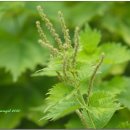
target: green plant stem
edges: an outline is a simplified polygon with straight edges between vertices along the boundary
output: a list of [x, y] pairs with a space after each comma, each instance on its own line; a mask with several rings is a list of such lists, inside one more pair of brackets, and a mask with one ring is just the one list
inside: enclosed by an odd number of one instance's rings
[[[86, 106], [86, 104], [84, 99], [79, 89], [80, 85], [79, 82], [75, 82], [76, 95], [74, 95], [76, 99], [77, 99], [81, 106], [87, 107]], [[79, 111], [81, 110], [77, 110], [75, 111], [76, 113], [79, 117], [82, 123], [85, 127], [86, 128], [88, 128], [88, 126], [85, 119], [84, 115]], [[73, 72], [74, 81], [77, 81], [76, 78], [75, 72], [74, 74]]]
[[83, 115], [80, 111], [81, 110], [76, 110], [76, 113], [79, 117], [82, 123], [85, 127], [86, 128], [88, 128], [88, 126]]
[[77, 93], [81, 101], [81, 102], [85, 108], [86, 104], [85, 101], [80, 91], [81, 90], [77, 90]]
[[[85, 108], [87, 105], [79, 89], [80, 85], [81, 84], [76, 84], [77, 93], [76, 97], [79, 102], [81, 106]], [[85, 127], [86, 128], [88, 128], [88, 123], [87, 125], [84, 115], [79, 111], [81, 110], [76, 110], [76, 112], [80, 119], [82, 123]]]
[[[93, 83], [96, 75], [96, 73], [102, 63], [104, 58], [104, 53], [102, 54], [100, 59], [97, 65], [97, 64], [95, 69], [90, 79], [90, 82], [89, 82], [89, 87], [88, 87], [88, 97], [87, 97], [87, 104], [89, 103], [89, 98], [91, 93], [92, 87], [93, 87]], [[88, 116], [94, 128], [96, 128], [95, 124], [94, 124], [93, 120], [88, 110], [86, 109], [86, 112], [87, 112]], [[84, 123], [82, 118], [82, 123]], [[85, 103], [86, 104], [86, 103]], [[87, 105], [86, 106], [87, 106]], [[83, 116], [83, 115], [82, 115]], [[82, 117], [83, 118], [83, 117]]]
[[88, 110], [87, 111], [88, 116], [91, 121], [94, 128], [95, 130], [96, 128], [96, 127], [90, 114]]

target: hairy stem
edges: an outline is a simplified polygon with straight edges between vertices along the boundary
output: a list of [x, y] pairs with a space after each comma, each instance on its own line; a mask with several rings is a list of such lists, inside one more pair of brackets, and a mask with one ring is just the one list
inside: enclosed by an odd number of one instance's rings
[[80, 111], [81, 110], [76, 110], [76, 113], [79, 117], [82, 123], [85, 127], [86, 128], [88, 128], [88, 126], [85, 119], [83, 115]]
[[96, 127], [90, 114], [88, 110], [87, 109], [87, 113], [90, 120], [94, 128], [95, 130], [96, 128]]

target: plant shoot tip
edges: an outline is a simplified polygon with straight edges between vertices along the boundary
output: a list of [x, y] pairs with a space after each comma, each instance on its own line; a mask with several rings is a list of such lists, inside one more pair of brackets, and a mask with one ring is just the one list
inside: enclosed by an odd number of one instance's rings
[[39, 5], [38, 4], [37, 9], [41, 9], [41, 6]]
[[104, 52], [100, 55], [104, 58], [105, 57], [105, 53]]
[[39, 25], [40, 23], [40, 21], [36, 21], [36, 24]]
[[59, 9], [58, 14], [62, 14], [62, 13]]

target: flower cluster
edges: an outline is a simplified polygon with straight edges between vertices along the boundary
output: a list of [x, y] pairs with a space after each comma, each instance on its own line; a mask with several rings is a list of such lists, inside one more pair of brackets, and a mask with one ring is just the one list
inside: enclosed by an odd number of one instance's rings
[[[41, 45], [47, 48], [51, 51], [51, 55], [54, 57], [60, 56], [62, 60], [62, 73], [64, 74], [61, 74], [61, 72], [57, 72], [59, 78], [66, 81], [71, 78], [69, 77], [70, 73], [74, 76], [75, 74], [76, 73], [72, 70], [75, 70], [76, 64], [76, 57], [78, 52], [79, 42], [79, 29], [80, 28], [76, 27], [74, 35], [74, 47], [72, 47], [72, 42], [69, 34], [69, 30], [66, 25], [64, 19], [63, 14], [60, 10], [58, 13], [60, 23], [61, 27], [64, 37], [64, 43], [61, 39], [59, 35], [56, 31], [53, 25], [47, 16], [44, 12], [43, 8], [41, 6], [37, 6], [37, 9], [41, 18], [42, 21], [46, 23], [45, 24], [47, 28], [50, 32], [53, 37], [54, 37], [57, 47], [57, 48], [53, 46], [47, 38], [47, 37], [43, 30], [41, 26], [40, 21], [36, 21], [36, 27], [37, 27], [40, 38], [38, 41]], [[69, 72], [69, 76], [68, 74]]]

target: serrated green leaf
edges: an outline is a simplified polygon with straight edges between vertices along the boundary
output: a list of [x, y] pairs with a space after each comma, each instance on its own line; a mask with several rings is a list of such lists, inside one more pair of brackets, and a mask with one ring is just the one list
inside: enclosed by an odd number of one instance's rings
[[51, 58], [50, 62], [48, 63], [47, 67], [44, 68], [35, 72], [33, 75], [34, 76], [57, 76], [57, 73], [55, 72], [58, 72], [62, 70], [62, 63], [61, 65], [62, 61], [58, 58]]
[[112, 94], [109, 93], [104, 91], [98, 91], [96, 92], [95, 92], [91, 95], [88, 108], [89, 115], [84, 109], [83, 111], [83, 115], [85, 115], [85, 118], [87, 123], [90, 129], [91, 128], [103, 128], [109, 121], [115, 112], [117, 110], [121, 107], [118, 106], [120, 106], [119, 104], [115, 102], [115, 99]]
[[38, 46], [37, 40], [37, 36], [35, 33], [35, 26], [31, 26], [29, 25], [34, 25], [35, 18], [33, 15], [34, 13], [30, 10], [25, 13], [26, 9], [25, 4], [27, 3], [22, 2], [18, 2], [10, 4], [9, 2], [3, 2], [2, 5], [3, 9], [2, 7], [1, 13], [2, 11], [3, 13], [0, 20], [1, 23], [0, 28], [0, 60], [0, 67], [3, 67], [12, 74], [14, 82], [15, 81], [16, 81], [20, 75], [26, 71], [28, 69], [32, 70], [39, 64], [44, 64], [46, 61], [48, 57], [48, 52], [39, 45]]
[[[96, 66], [91, 63], [87, 63], [89, 64], [81, 64], [83, 65], [79, 66], [78, 75], [80, 80], [83, 81], [81, 80], [86, 80], [91, 77], [92, 74]], [[100, 71], [96, 72], [99, 73], [99, 72]]]
[[27, 68], [32, 69], [34, 69], [37, 64], [40, 63], [45, 60], [41, 54], [44, 53], [42, 49], [38, 44], [32, 43], [29, 41], [22, 41], [24, 42], [17, 44], [19, 43], [6, 43], [4, 42], [0, 44], [0, 66], [2, 67], [6, 67], [6, 70], [11, 72], [11, 73], [13, 76], [13, 80], [16, 81], [17, 79], [21, 74], [21, 73], [25, 72], [25, 71]]
[[98, 47], [95, 52], [91, 54], [89, 54], [83, 50], [79, 51], [77, 55], [77, 61], [83, 63], [89, 63], [87, 62], [91, 63], [95, 63], [95, 60], [96, 62], [99, 58], [101, 54], [98, 49]]
[[73, 88], [72, 90], [71, 86], [67, 86], [63, 83], [59, 83], [57, 84], [49, 90], [48, 94], [47, 92], [48, 97], [46, 98], [48, 106], [47, 105], [47, 109], [49, 105], [49, 107], [51, 107], [56, 104], [64, 100], [65, 99], [69, 98], [70, 95], [71, 97], [70, 93], [72, 93]]
[[46, 100], [47, 102], [45, 110], [46, 114], [42, 119], [50, 119], [54, 120], [64, 116], [72, 112], [78, 108], [80, 107], [79, 103], [75, 100], [73, 96], [74, 96], [74, 91], [72, 87], [71, 86], [67, 86], [63, 83], [59, 83], [57, 84], [51, 89], [50, 90], [48, 93], [49, 95]]
[[129, 88], [130, 83], [130, 79], [128, 78], [125, 79], [126, 85], [124, 86], [124, 90], [119, 96], [119, 100], [121, 103], [122, 104], [130, 110], [130, 86]]
[[75, 111], [75, 110], [80, 108], [80, 104], [75, 99], [71, 98], [72, 99], [65, 100], [61, 102], [60, 102], [54, 106], [49, 109], [47, 114], [42, 118], [44, 119], [50, 119], [55, 120], [62, 117], [67, 115]]
[[98, 44], [99, 44], [101, 37], [100, 31], [99, 33], [97, 30], [92, 30], [87, 24], [85, 30], [86, 31], [81, 32], [80, 35], [80, 41], [81, 45], [83, 48], [87, 53], [91, 53], [95, 51], [96, 49]]
[[104, 43], [104, 44], [100, 46], [100, 51], [105, 53], [104, 63], [109, 64], [118, 64], [129, 61], [130, 59], [130, 51], [127, 47], [122, 45], [119, 43]]
[[97, 86], [93, 89], [98, 90], [109, 92], [112, 94], [120, 94], [125, 88], [127, 86], [126, 79], [125, 77], [115, 77], [110, 80], [104, 81], [103, 81], [97, 85]]

